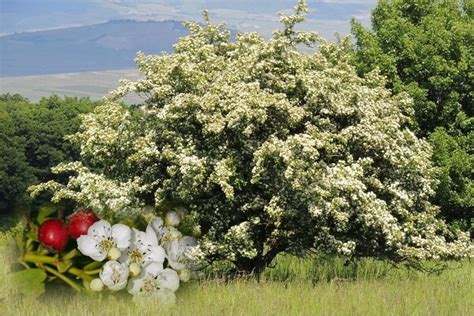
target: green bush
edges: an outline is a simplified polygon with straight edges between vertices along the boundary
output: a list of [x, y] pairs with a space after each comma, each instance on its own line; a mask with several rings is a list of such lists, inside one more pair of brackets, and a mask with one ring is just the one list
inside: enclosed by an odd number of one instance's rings
[[[474, 156], [473, 152], [474, 138], [474, 133], [464, 136], [453, 137], [443, 128], [437, 128], [430, 136], [429, 140], [433, 147], [433, 160], [436, 165], [441, 167], [438, 172], [438, 177], [440, 181], [435, 197], [435, 202], [439, 205], [443, 205], [445, 210], [444, 215], [451, 222], [464, 229], [471, 229], [471, 236], [473, 227], [472, 223], [473, 217], [474, 195]], [[465, 150], [468, 149], [470, 153]]]

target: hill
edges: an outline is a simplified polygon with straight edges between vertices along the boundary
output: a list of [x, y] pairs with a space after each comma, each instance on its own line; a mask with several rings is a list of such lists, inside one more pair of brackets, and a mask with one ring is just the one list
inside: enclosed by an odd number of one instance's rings
[[171, 51], [174, 44], [180, 36], [187, 34], [187, 30], [177, 21], [149, 21], [117, 20], [104, 23], [85, 26], [43, 31], [18, 33], [0, 37], [1, 60], [0, 67], [0, 76], [5, 77], [90, 71], [132, 68], [136, 66], [133, 61], [137, 51], [148, 53], [158, 54], [164, 51]]
[[[37, 102], [43, 97], [47, 97], [52, 94], [82, 97], [89, 97], [93, 100], [98, 100], [107, 95], [109, 91], [117, 87], [120, 79], [136, 80], [140, 78], [139, 72], [135, 69], [116, 70], [97, 71], [74, 73], [56, 74], [16, 77], [0, 78], [0, 94], [7, 93], [17, 93], [27, 98], [33, 102]], [[138, 103], [142, 100], [137, 96], [131, 96], [123, 100], [127, 103]]]

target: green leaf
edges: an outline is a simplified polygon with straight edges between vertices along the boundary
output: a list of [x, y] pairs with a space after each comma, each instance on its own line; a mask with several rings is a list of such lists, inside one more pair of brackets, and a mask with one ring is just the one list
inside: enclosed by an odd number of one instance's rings
[[102, 262], [95, 261], [90, 263], [85, 266], [84, 266], [83, 270], [88, 271], [96, 270], [97, 269], [101, 267], [102, 266]]
[[27, 269], [29, 270], [24, 270], [13, 273], [10, 275], [12, 282], [16, 285], [16, 289], [25, 296], [36, 297], [44, 293], [45, 289], [44, 281], [46, 280], [47, 275], [43, 270], [39, 269]]
[[56, 208], [55, 205], [48, 203], [46, 204], [44, 204], [39, 208], [38, 213], [37, 220], [39, 224], [40, 224], [46, 220], [49, 217], [56, 212]]

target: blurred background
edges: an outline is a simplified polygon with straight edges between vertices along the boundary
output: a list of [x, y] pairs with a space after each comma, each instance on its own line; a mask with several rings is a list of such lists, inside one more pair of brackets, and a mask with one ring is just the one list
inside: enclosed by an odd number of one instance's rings
[[[150, 54], [158, 54], [164, 51], [170, 51], [177, 38], [186, 34], [187, 30], [181, 24], [186, 20], [202, 21], [202, 10], [207, 9], [213, 22], [225, 22], [230, 29], [242, 32], [257, 31], [268, 37], [279, 27], [279, 13], [290, 13], [297, 0], [291, 0], [95, 0], [1, 0], [0, 5], [0, 93], [18, 93], [34, 102], [51, 94], [87, 97], [98, 100], [118, 84], [119, 78], [137, 79], [139, 75], [135, 69], [134, 60], [137, 50]], [[302, 29], [316, 31], [324, 37], [335, 40], [335, 32], [345, 35], [350, 33], [350, 20], [353, 16], [364, 25], [370, 25], [370, 12], [375, 6], [376, 0], [308, 0], [310, 12]]]

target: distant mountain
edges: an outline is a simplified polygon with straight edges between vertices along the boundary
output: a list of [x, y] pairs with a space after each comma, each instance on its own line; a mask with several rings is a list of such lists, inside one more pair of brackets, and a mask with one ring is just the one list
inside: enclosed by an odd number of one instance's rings
[[[297, 0], [152, 0], [5, 0], [0, 0], [0, 34], [10, 34], [19, 32], [41, 30], [63, 27], [79, 26], [100, 23], [109, 20], [126, 19], [141, 20], [176, 20], [183, 21], [187, 20], [202, 21], [202, 11], [207, 8], [213, 22], [226, 22], [230, 28], [242, 31], [259, 31], [269, 36], [278, 24], [278, 12], [290, 13]], [[354, 17], [369, 25], [369, 11], [375, 7], [377, 0], [306, 0], [310, 12], [307, 23], [309, 29], [317, 30], [322, 36], [331, 37], [336, 32], [347, 34], [349, 30], [349, 19]]]
[[117, 20], [104, 23], [85, 26], [43, 31], [19, 33], [0, 37], [0, 77], [22, 76], [48, 74], [131, 68], [135, 67], [134, 60], [137, 50], [149, 54], [158, 54], [164, 51], [171, 51], [178, 38], [189, 33], [179, 21], [149, 21]]
[[[0, 33], [12, 34], [14, 33], [65, 27], [88, 25], [104, 22], [110, 20], [123, 19], [132, 17], [122, 15], [104, 5], [107, 1], [82, 0], [0, 0]], [[164, 19], [154, 19], [158, 21]], [[167, 19], [173, 20], [171, 17]]]

